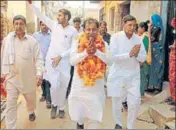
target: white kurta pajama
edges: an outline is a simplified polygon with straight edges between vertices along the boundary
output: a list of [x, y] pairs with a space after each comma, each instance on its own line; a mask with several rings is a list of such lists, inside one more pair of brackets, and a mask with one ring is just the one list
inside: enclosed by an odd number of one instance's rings
[[[86, 58], [88, 55], [86, 51], [86, 50], [82, 53], [78, 53], [78, 42], [79, 41], [75, 40], [72, 45], [70, 56], [70, 60], [71, 64], [75, 67], [73, 79], [72, 84], [72, 88], [70, 94], [68, 98], [69, 112], [71, 119], [78, 122], [79, 124], [83, 124], [84, 123], [84, 119], [87, 118], [92, 121], [96, 124], [96, 122], [102, 122], [104, 103], [105, 105], [105, 98], [106, 100], [104, 89], [104, 78], [96, 80], [95, 86], [85, 86], [82, 78], [81, 80], [77, 72], [77, 64]], [[95, 54], [97, 57], [101, 59], [104, 63], [108, 64], [108, 52], [109, 54], [107, 43], [106, 46], [106, 53], [102, 53], [101, 51], [97, 50]], [[91, 124], [87, 127], [91, 128], [91, 126], [89, 126], [93, 123], [89, 123]], [[95, 125], [94, 124], [94, 128], [99, 126]]]
[[[134, 129], [134, 124], [140, 105], [141, 98], [140, 91], [140, 68], [139, 61], [143, 63], [146, 59], [146, 53], [144, 48], [143, 43], [141, 38], [135, 34], [134, 33], [130, 39], [128, 39], [124, 31], [118, 32], [120, 33], [115, 34], [111, 37], [110, 46], [110, 51], [112, 55], [114, 61], [109, 71], [108, 79], [107, 84], [108, 96], [112, 97], [113, 117], [114, 115], [115, 122], [121, 126], [122, 126], [122, 121], [121, 106], [122, 102], [124, 99], [124, 97], [127, 97], [128, 109], [128, 115], [127, 128], [130, 129]], [[140, 52], [139, 53], [137, 57], [132, 57], [130, 58], [129, 54], [134, 45], [136, 45], [137, 44], [141, 44]]]
[[[31, 6], [33, 10], [40, 20], [50, 28], [52, 32], [51, 37], [51, 41], [46, 58], [46, 66], [45, 64], [46, 70], [46, 80], [47, 80], [51, 83], [51, 87], [50, 89], [52, 105], [57, 106], [59, 110], [64, 110], [64, 106], [66, 98], [66, 94], [69, 81], [70, 77], [70, 70], [71, 66], [69, 60], [70, 50], [72, 41], [75, 37], [78, 34], [76, 30], [73, 26], [69, 25], [67, 27], [63, 28], [62, 25], [59, 24], [45, 16], [39, 11], [39, 9], [32, 4]], [[62, 58], [60, 62], [56, 68], [53, 68], [52, 66], [52, 62], [51, 58], [54, 58], [58, 56], [61, 56]]]
[[[39, 45], [35, 39], [30, 36], [26, 34], [22, 40], [21, 38], [21, 40], [16, 37], [15, 32], [10, 32], [8, 36], [4, 38], [1, 50], [1, 58], [2, 62], [1, 65], [2, 69], [1, 73], [6, 75], [5, 86], [6, 86], [7, 94], [6, 111], [6, 115], [5, 120], [7, 129], [16, 129], [17, 113], [17, 103], [18, 97], [20, 93], [23, 94], [26, 100], [27, 108], [29, 115], [33, 113], [36, 107], [36, 75], [41, 76], [44, 71], [44, 64], [42, 55], [40, 50]], [[9, 61], [13, 58], [8, 59], [10, 53], [13, 55], [14, 59], [14, 63], [10, 65], [6, 63], [4, 63], [4, 58], [7, 58]], [[7, 47], [14, 51], [12, 52], [8, 53], [8, 49], [4, 49]], [[8, 65], [10, 67], [7, 69]]]

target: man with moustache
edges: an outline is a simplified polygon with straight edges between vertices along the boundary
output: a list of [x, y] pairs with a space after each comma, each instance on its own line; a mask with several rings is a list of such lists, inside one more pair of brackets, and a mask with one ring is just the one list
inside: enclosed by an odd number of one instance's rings
[[89, 18], [85, 20], [83, 25], [84, 31], [78, 38], [78, 39], [74, 41], [71, 48], [70, 59], [71, 64], [75, 67], [74, 75], [73, 77], [72, 88], [70, 94], [68, 98], [69, 112], [71, 119], [77, 122], [77, 129], [84, 129], [84, 119], [88, 117], [88, 129], [96, 129], [100, 128], [100, 122], [102, 121], [103, 115], [103, 111], [105, 103], [104, 79], [104, 74], [106, 71], [106, 65], [110, 63], [108, 53], [109, 55], [108, 45], [105, 41], [104, 43], [103, 37], [99, 34], [99, 24], [97, 20], [92, 18]]
[[124, 26], [122, 31], [112, 36], [110, 42], [110, 51], [112, 55], [113, 63], [109, 71], [109, 73], [107, 83], [108, 96], [112, 97], [112, 107], [113, 115], [116, 125], [115, 124], [115, 129], [122, 129], [122, 119], [121, 106], [122, 102], [124, 99], [124, 97], [127, 97], [128, 109], [127, 129], [134, 129], [135, 120], [137, 116], [137, 113], [139, 109], [141, 100], [140, 89], [140, 66], [139, 62], [144, 62], [146, 59], [146, 52], [141, 38], [135, 34], [136, 21], [135, 17], [131, 16], [132, 15], [128, 15], [123, 18], [123, 20]]
[[29, 0], [29, 3], [33, 11], [42, 22], [47, 25], [52, 32], [50, 45], [46, 58], [46, 65], [45, 63], [46, 71], [46, 80], [50, 81], [51, 86], [50, 90], [51, 94], [52, 108], [51, 113], [51, 117], [52, 119], [56, 118], [57, 110], [58, 108], [59, 112], [59, 118], [64, 118], [65, 112], [64, 110], [66, 97], [67, 88], [69, 83], [70, 75], [70, 70], [71, 66], [69, 61], [69, 57], [71, 45], [72, 41], [77, 34], [76, 30], [73, 26], [69, 25], [69, 21], [71, 18], [71, 13], [66, 9], [59, 9], [57, 18], [58, 22], [56, 22], [43, 15], [35, 5], [33, 5], [31, 0]]
[[29, 119], [30, 121], [34, 121], [36, 117], [35, 115], [36, 103], [36, 87], [41, 85], [42, 81], [42, 74], [44, 71], [44, 64], [42, 56], [39, 45], [36, 40], [25, 32], [26, 22], [26, 21], [25, 17], [21, 15], [18, 15], [13, 18], [13, 24], [15, 32], [12, 32], [7, 35], [8, 36], [4, 38], [2, 45], [1, 52], [1, 77], [6, 77], [5, 82], [6, 89], [7, 93], [6, 110], [6, 114], [5, 121], [7, 130], [8, 129], [18, 129], [16, 128], [17, 116], [17, 102], [19, 95], [19, 94], [23, 94], [24, 98], [26, 99], [27, 109], [27, 110], [29, 114]]

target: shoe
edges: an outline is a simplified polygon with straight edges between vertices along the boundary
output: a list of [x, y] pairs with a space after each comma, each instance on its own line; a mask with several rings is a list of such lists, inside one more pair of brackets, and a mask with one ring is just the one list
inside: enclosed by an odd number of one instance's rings
[[77, 122], [77, 129], [84, 129], [84, 123], [83, 125], [79, 125]]
[[64, 118], [65, 114], [65, 111], [63, 110], [59, 110], [59, 116], [58, 114], [59, 118], [63, 119], [61, 118]]
[[116, 124], [114, 129], [122, 129], [122, 126], [121, 126], [117, 124]]
[[40, 102], [44, 102], [45, 101], [45, 97], [42, 96], [40, 99]]
[[124, 109], [128, 110], [128, 106], [127, 102], [122, 102], [122, 105]]
[[52, 106], [51, 111], [51, 119], [55, 119], [56, 117], [57, 110], [57, 106], [53, 107], [55, 106]]
[[35, 113], [29, 115], [29, 120], [31, 121], [35, 121], [36, 118]]
[[51, 107], [51, 103], [50, 102], [46, 102], [46, 106], [49, 110]]

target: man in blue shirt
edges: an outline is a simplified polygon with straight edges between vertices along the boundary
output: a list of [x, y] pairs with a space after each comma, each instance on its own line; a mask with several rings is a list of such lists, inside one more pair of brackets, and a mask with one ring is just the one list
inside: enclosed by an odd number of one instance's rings
[[[40, 22], [40, 29], [41, 29], [40, 31], [33, 34], [33, 37], [39, 42], [42, 54], [44, 60], [44, 62], [48, 51], [49, 45], [50, 47], [51, 36], [50, 32], [47, 26], [43, 23], [42, 22], [41, 20]], [[43, 94], [42, 92], [42, 97], [40, 99], [41, 103], [42, 102], [46, 100], [46, 104], [47, 108], [51, 108], [51, 102], [50, 89], [50, 85], [49, 81], [46, 80], [46, 75], [44, 72], [43, 77], [43, 81], [41, 86], [42, 90]]]

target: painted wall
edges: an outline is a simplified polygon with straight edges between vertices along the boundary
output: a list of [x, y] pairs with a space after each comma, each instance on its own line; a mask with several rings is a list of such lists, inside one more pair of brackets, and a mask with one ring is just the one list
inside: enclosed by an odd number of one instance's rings
[[136, 17], [137, 21], [140, 22], [144, 21], [149, 20], [151, 15], [155, 13], [161, 14], [161, 1], [131, 1], [130, 14]]
[[99, 20], [99, 9], [85, 9], [85, 19], [89, 17], [96, 18], [94, 19]]
[[[8, 1], [7, 14], [8, 18], [12, 20], [15, 15], [19, 15], [20, 14], [24, 16], [26, 18], [27, 22], [27, 33], [31, 34], [35, 32], [36, 31], [38, 31], [38, 23], [37, 18], [33, 12], [32, 14], [32, 11], [27, 1]], [[34, 2], [37, 7], [41, 8], [41, 3], [40, 1], [36, 1]]]
[[[115, 15], [118, 15], [118, 7], [117, 9], [118, 2], [116, 1], [105, 1], [104, 4], [105, 4], [104, 8], [106, 19], [108, 31], [108, 33], [112, 34], [116, 32], [116, 27], [117, 29], [115, 22], [116, 24], [117, 20], [118, 16]], [[110, 11], [113, 7], [115, 10], [114, 25], [114, 27], [115, 28], [111, 29], [111, 15]]]
[[26, 1], [8, 1], [7, 13], [8, 17], [13, 19], [14, 16], [20, 14], [24, 16], [25, 18], [26, 16]]

